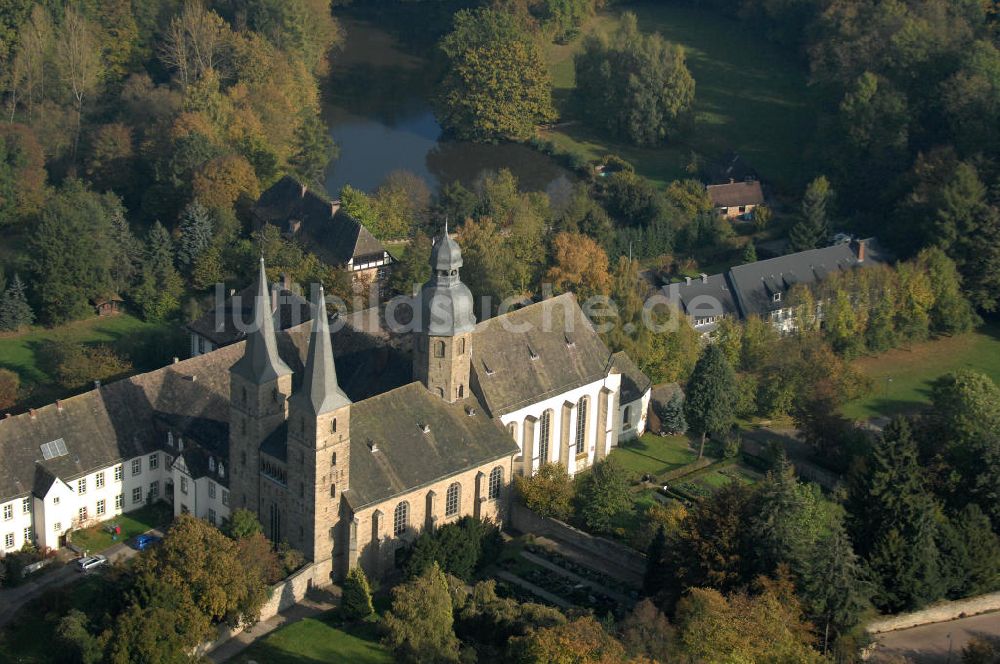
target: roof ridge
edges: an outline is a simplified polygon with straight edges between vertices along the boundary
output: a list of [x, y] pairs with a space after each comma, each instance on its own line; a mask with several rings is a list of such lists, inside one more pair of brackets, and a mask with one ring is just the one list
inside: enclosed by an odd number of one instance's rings
[[[558, 295], [538, 301], [496, 316], [491, 317], [477, 323], [476, 328], [478, 329], [486, 325], [491, 322], [521, 314], [530, 310], [537, 306], [551, 303], [564, 298], [576, 301], [575, 294], [570, 291]], [[583, 318], [589, 321], [584, 314]]]

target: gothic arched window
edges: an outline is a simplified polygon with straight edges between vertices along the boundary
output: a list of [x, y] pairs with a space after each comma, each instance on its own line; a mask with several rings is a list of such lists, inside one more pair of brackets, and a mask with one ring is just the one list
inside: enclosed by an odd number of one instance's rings
[[461, 486], [457, 481], [449, 486], [446, 493], [445, 510], [445, 516], [453, 516], [457, 514], [459, 510]]
[[331, 424], [331, 432], [336, 434], [337, 430], [337, 419], [333, 417]]
[[459, 344], [458, 348], [459, 352], [460, 355], [464, 355], [466, 350], [466, 341], [464, 338], [460, 338], [458, 344]]
[[588, 398], [585, 396], [579, 399], [577, 406], [576, 439], [575, 437], [576, 454], [581, 454], [586, 452], [587, 417], [588, 413]]
[[503, 482], [503, 467], [497, 466], [490, 472], [488, 483], [488, 493], [489, 499], [494, 500], [499, 498]]
[[393, 534], [397, 537], [404, 533], [408, 525], [409, 507], [408, 502], [403, 501], [397, 505], [394, 511], [393, 524]]
[[552, 410], [546, 410], [541, 417], [539, 428], [538, 447], [539, 463], [540, 465], [548, 462], [549, 458], [549, 453], [551, 430]]

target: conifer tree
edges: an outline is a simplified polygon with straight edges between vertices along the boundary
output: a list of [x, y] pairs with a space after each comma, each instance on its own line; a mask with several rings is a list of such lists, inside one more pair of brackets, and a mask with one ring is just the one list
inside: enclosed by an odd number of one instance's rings
[[745, 246], [742, 257], [743, 264], [755, 263], [758, 259], [755, 246], [752, 238]]
[[912, 437], [909, 421], [899, 417], [889, 423], [874, 443], [863, 468], [853, 477], [849, 505], [851, 529], [856, 547], [865, 559], [873, 575], [876, 587], [873, 601], [880, 609], [894, 611], [915, 609], [941, 596], [945, 590], [940, 567], [940, 554], [936, 542], [938, 534], [938, 508], [926, 490], [927, 480], [918, 463], [917, 447]]
[[179, 225], [179, 237], [177, 242], [176, 257], [178, 263], [186, 268], [190, 268], [211, 243], [213, 226], [209, 210], [202, 205], [198, 199], [194, 199], [182, 212]]
[[666, 580], [662, 569], [667, 551], [667, 539], [665, 529], [661, 524], [647, 551], [646, 569], [643, 581], [643, 593], [649, 597], [655, 597], [663, 588]]
[[789, 236], [790, 247], [792, 251], [803, 251], [823, 246], [830, 233], [827, 209], [831, 201], [833, 194], [829, 182], [825, 176], [820, 176], [811, 182], [806, 189], [802, 204], [801, 219], [791, 230]]
[[699, 459], [703, 456], [706, 438], [709, 433], [721, 433], [728, 429], [733, 420], [736, 391], [735, 375], [722, 350], [714, 344], [709, 344], [704, 350], [695, 367], [687, 386], [685, 402], [685, 415], [691, 430], [701, 436]]
[[15, 272], [10, 284], [3, 293], [0, 303], [0, 331], [11, 331], [30, 325], [34, 322], [34, 314], [27, 300], [24, 284]]
[[801, 589], [808, 611], [823, 638], [823, 653], [827, 652], [829, 644], [858, 624], [864, 611], [869, 607], [868, 590], [862, 567], [842, 522], [838, 519], [831, 525], [829, 533], [815, 543], [807, 565], [802, 575]]
[[150, 231], [147, 240], [145, 261], [140, 282], [131, 294], [133, 298], [139, 306], [144, 320], [163, 320], [179, 307], [179, 299], [183, 291], [182, 281], [173, 264], [174, 253], [171, 238], [162, 224], [156, 222]]
[[662, 428], [668, 432], [674, 434], [684, 434], [688, 430], [688, 426], [684, 412], [684, 402], [682, 393], [679, 390], [674, 392], [670, 399], [662, 408], [660, 415]]
[[359, 567], [354, 567], [348, 573], [342, 588], [341, 605], [341, 612], [346, 619], [353, 620], [360, 620], [366, 618], [374, 613], [370, 588], [368, 580], [363, 570]]

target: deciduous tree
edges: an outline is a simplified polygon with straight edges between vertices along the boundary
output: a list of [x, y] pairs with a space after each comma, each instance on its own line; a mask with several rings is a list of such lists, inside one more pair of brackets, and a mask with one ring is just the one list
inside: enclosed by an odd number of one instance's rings
[[412, 664], [432, 664], [459, 661], [459, 642], [453, 630], [452, 602], [444, 575], [436, 563], [419, 576], [392, 589], [392, 608], [383, 615], [382, 623], [386, 631], [385, 642], [395, 655], [396, 661]]
[[582, 479], [577, 497], [580, 508], [580, 516], [589, 529], [603, 533], [610, 532], [614, 519], [631, 507], [631, 496], [629, 490], [629, 473], [612, 457], [608, 457], [593, 466], [591, 471]]
[[568, 517], [571, 511], [571, 503], [574, 493], [573, 485], [564, 466], [552, 463], [541, 465], [535, 473], [529, 477], [518, 475], [514, 478], [515, 486], [518, 494], [528, 508], [541, 515], [564, 520]]
[[540, 45], [513, 15], [501, 10], [484, 8], [476, 10], [461, 10], [455, 14], [453, 31], [442, 39], [439, 46], [449, 61], [437, 100], [438, 116], [443, 126], [458, 137], [481, 141], [528, 138], [537, 123], [553, 121], [556, 115], [551, 96], [551, 83]]
[[580, 301], [596, 295], [605, 295], [609, 293], [611, 283], [608, 258], [603, 249], [591, 238], [583, 234], [563, 232], [556, 235], [553, 239], [553, 255], [552, 264], [545, 278], [551, 283], [556, 293], [571, 291], [575, 293]]

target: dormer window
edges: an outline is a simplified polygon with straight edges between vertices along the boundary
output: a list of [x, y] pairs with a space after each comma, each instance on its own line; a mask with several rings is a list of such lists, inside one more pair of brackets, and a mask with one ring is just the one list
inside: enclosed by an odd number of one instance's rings
[[487, 376], [491, 376], [494, 375], [495, 371], [484, 361], [483, 362], [483, 366]]
[[532, 361], [537, 360], [539, 356], [538, 355], [530, 346], [528, 346], [528, 350], [529, 356]]
[[776, 292], [773, 296], [773, 301], [776, 302], [780, 302], [781, 300], [781, 294], [780, 292]]
[[575, 346], [575, 341], [570, 338], [569, 335], [564, 335], [565, 342], [567, 347], [570, 348], [574, 348]]

